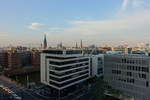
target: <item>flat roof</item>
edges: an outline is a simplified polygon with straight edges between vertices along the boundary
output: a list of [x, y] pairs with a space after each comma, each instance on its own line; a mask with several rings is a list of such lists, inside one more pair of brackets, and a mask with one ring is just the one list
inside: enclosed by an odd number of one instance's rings
[[73, 54], [82, 54], [82, 50], [70, 50], [56, 49], [51, 49], [49, 50], [43, 50], [42, 53], [56, 54], [68, 54], [66, 55]]

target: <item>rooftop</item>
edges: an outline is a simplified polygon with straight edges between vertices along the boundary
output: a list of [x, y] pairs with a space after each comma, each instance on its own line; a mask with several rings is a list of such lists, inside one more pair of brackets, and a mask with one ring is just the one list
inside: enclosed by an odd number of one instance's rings
[[48, 50], [43, 50], [42, 53], [55, 54], [60, 54], [60, 55], [64, 54], [68, 55], [75, 54], [82, 54], [82, 50], [72, 50], [58, 49], [50, 49]]

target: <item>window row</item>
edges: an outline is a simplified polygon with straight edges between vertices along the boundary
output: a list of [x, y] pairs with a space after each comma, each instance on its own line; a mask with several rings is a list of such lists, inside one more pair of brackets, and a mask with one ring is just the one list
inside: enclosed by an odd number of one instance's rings
[[128, 70], [140, 71], [145, 72], [149, 72], [149, 68], [147, 67], [134, 66], [132, 66], [128, 65], [127, 67], [127, 71]]
[[148, 64], [148, 61], [146, 60], [141, 60], [143, 59], [139, 60], [131, 59], [133, 60], [125, 58], [124, 58], [122, 59], [122, 63], [126, 63], [135, 64], [140, 64], [144, 65]]
[[60, 62], [50, 61], [49, 64], [58, 65], [63, 65], [76, 63], [87, 61], [90, 59], [86, 58], [84, 59], [76, 60], [72, 61], [68, 61]]
[[121, 71], [119, 70], [112, 70], [112, 74], [121, 74]]
[[61, 84], [56, 83], [51, 81], [49, 81], [49, 83], [57, 87], [63, 87], [72, 83], [76, 82], [80, 80], [82, 80], [89, 77], [89, 75], [85, 75], [85, 76], [80, 77], [70, 81], [65, 82]]
[[82, 75], [90, 73], [88, 72], [90, 71], [86, 71], [84, 72], [83, 72], [72, 75], [62, 78], [57, 78], [50, 75], [49, 77], [51, 81], [51, 79], [59, 82], [65, 81], [69, 79], [70, 79], [81, 76]]
[[58, 76], [62, 76], [67, 75], [73, 73], [74, 73], [81, 71], [86, 70], [90, 67], [83, 67], [85, 68], [81, 68], [68, 71], [59, 73], [52, 71], [51, 71], [48, 73], [54, 75]]
[[53, 70], [61, 71], [70, 69], [74, 68], [78, 68], [89, 64], [90, 63], [81, 63], [83, 64], [78, 64], [70, 66], [62, 67], [57, 67], [50, 65], [49, 68]]
[[136, 80], [129, 78], [124, 78], [126, 79], [119, 78], [118, 80], [122, 82], [133, 83], [134, 85], [135, 81]]

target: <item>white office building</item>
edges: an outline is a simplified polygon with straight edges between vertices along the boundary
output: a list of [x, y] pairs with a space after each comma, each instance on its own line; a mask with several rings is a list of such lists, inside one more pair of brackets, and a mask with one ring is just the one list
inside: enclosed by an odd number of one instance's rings
[[41, 54], [41, 82], [49, 86], [59, 90], [64, 89], [73, 85], [77, 84], [86, 80], [90, 77], [90, 58], [87, 56], [85, 56], [83, 55], [81, 50], [43, 50], [43, 52]]
[[104, 79], [112, 88], [117, 89], [124, 93], [126, 95], [132, 97], [136, 100], [150, 100], [150, 80], [150, 57], [145, 55], [133, 54], [106, 54], [104, 57], [104, 75]]
[[95, 77], [95, 76], [98, 77], [102, 77], [103, 76], [104, 62], [104, 54], [99, 54], [97, 55], [92, 55], [91, 58], [91, 73], [92, 75], [90, 76]]

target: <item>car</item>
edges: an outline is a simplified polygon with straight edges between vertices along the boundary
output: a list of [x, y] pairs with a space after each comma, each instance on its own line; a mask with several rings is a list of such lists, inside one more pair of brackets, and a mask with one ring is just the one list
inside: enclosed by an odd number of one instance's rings
[[12, 96], [16, 97], [19, 96], [14, 93], [12, 95]]
[[18, 96], [14, 97], [16, 100], [22, 100], [22, 98]]

